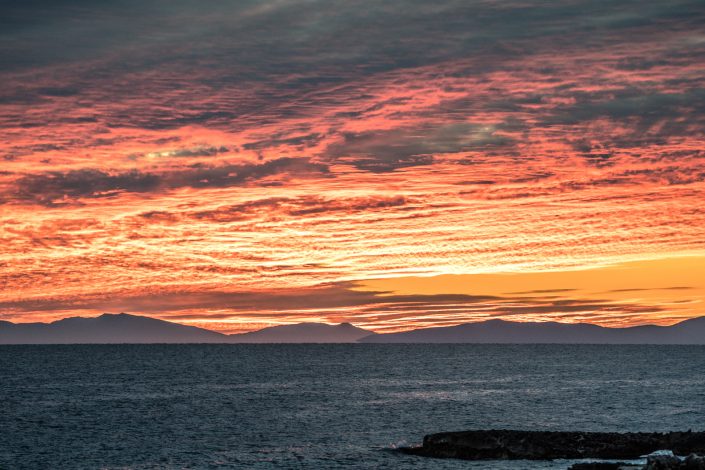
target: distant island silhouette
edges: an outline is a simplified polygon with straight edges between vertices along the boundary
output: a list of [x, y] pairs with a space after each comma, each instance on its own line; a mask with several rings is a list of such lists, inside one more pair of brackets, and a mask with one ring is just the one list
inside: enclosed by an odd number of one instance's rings
[[227, 335], [209, 330], [156, 319], [150, 317], [126, 314], [106, 314], [94, 318], [72, 317], [49, 323], [22, 323], [0, 322], [0, 344], [68, 344], [91, 343], [99, 344], [112, 343], [206, 343], [227, 342]]
[[349, 323], [343, 323], [336, 325], [332, 325], [321, 323], [301, 323], [297, 324], [269, 327], [256, 331], [242, 334], [230, 335], [230, 342], [239, 343], [347, 343], [356, 342], [363, 338], [376, 335], [374, 332], [356, 327]]
[[369, 343], [494, 343], [517, 344], [671, 344], [705, 344], [705, 317], [699, 317], [668, 326], [647, 325], [618, 328], [610, 328], [592, 324], [582, 323], [575, 324], [552, 322], [513, 322], [496, 319], [447, 327], [426, 328], [396, 333], [380, 334], [363, 338], [360, 342]]
[[72, 317], [49, 323], [14, 323], [0, 320], [0, 344], [111, 344], [130, 343], [134, 344], [151, 343], [349, 343], [374, 334], [374, 332], [358, 328], [348, 323], [333, 325], [318, 323], [304, 323], [271, 327], [248, 333], [227, 335], [210, 330], [171, 322], [148, 317], [123, 313], [117, 314], [107, 313], [94, 318]]
[[14, 323], [0, 320], [0, 344], [104, 344], [183, 343], [435, 343], [564, 344], [705, 344], [705, 317], [686, 320], [671, 326], [648, 325], [620, 328], [610, 328], [586, 323], [574, 324], [551, 322], [511, 322], [497, 319], [448, 327], [425, 328], [396, 333], [378, 334], [347, 323], [332, 325], [321, 323], [303, 323], [270, 327], [248, 333], [228, 335], [205, 329], [142, 316], [123, 313], [117, 314], [107, 313], [94, 318], [72, 317], [49, 323]]

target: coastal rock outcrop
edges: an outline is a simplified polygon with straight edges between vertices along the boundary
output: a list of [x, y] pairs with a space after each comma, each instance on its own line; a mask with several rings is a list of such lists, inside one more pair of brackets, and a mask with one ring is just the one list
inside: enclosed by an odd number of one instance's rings
[[546, 460], [553, 459], [620, 459], [631, 460], [664, 449], [672, 450], [676, 455], [687, 455], [692, 453], [705, 454], [705, 432], [633, 433], [575, 432], [526, 431], [508, 430], [475, 430], [471, 431], [438, 433], [425, 436], [422, 446], [401, 449], [408, 454], [440, 458], [453, 458], [469, 460], [508, 459]]
[[670, 455], [650, 456], [647, 461], [647, 463], [643, 470], [705, 470], [705, 456], [701, 455], [692, 454], [683, 459]]
[[590, 462], [588, 463], [580, 463], [572, 465], [568, 470], [642, 470], [642, 466], [636, 465], [632, 465], [620, 462], [613, 463], [611, 462]]
[[647, 463], [644, 465], [637, 465], [618, 462], [596, 462], [578, 463], [571, 466], [569, 470], [705, 470], [705, 456], [692, 454], [685, 458], [678, 457], [669, 452], [667, 453], [659, 453], [656, 455], [651, 455], [647, 457]]

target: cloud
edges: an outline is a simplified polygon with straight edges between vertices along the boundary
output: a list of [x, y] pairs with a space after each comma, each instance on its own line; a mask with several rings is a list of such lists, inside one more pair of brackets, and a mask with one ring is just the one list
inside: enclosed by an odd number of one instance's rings
[[[234, 205], [223, 206], [210, 210], [190, 212], [178, 214], [178, 218], [190, 218], [196, 220], [219, 222], [227, 222], [252, 219], [256, 214], [265, 214], [270, 217], [290, 216], [295, 217], [331, 213], [368, 213], [372, 211], [397, 208], [407, 205], [411, 202], [403, 196], [384, 197], [386, 196], [329, 199], [313, 196], [306, 196], [298, 198], [287, 198], [281, 197], [256, 200]], [[154, 217], [150, 212], [141, 216], [149, 218]]]
[[432, 164], [436, 154], [478, 151], [500, 147], [508, 147], [514, 142], [511, 138], [498, 134], [495, 126], [464, 123], [456, 123], [437, 126], [428, 126], [380, 131], [371, 131], [343, 134], [342, 141], [331, 145], [327, 148], [325, 154], [328, 158], [351, 163], [361, 169], [377, 172], [384, 172], [403, 167]]
[[132, 192], [145, 192], [157, 190], [162, 184], [161, 178], [154, 174], [143, 173], [136, 170], [113, 174], [104, 171], [93, 169], [72, 170], [64, 173], [56, 172], [24, 176], [16, 181], [16, 189], [11, 196], [15, 201], [34, 203], [49, 206], [63, 203], [81, 198], [96, 198], [113, 196], [123, 191]]
[[123, 172], [111, 172], [94, 169], [73, 170], [66, 172], [52, 172], [26, 175], [17, 180], [11, 193], [7, 195], [8, 200], [24, 203], [32, 203], [49, 206], [73, 203], [82, 198], [99, 198], [112, 197], [124, 192], [144, 193], [188, 187], [195, 188], [221, 188], [240, 185], [256, 181], [269, 176], [282, 174], [297, 175], [325, 175], [328, 171], [325, 165], [311, 162], [305, 158], [289, 158], [285, 157], [259, 164], [249, 164], [210, 166], [195, 164], [182, 170], [150, 173], [134, 170]]
[[123, 311], [145, 313], [169, 320], [177, 321], [242, 320], [258, 323], [308, 321], [313, 317], [319, 317], [321, 321], [348, 321], [379, 330], [415, 327], [435, 326], [506, 317], [563, 318], [599, 318], [605, 322], [612, 317], [622, 318], [660, 312], [662, 307], [635, 303], [616, 303], [605, 300], [562, 298], [554, 296], [541, 296], [537, 291], [534, 296], [506, 297], [456, 294], [406, 295], [354, 290], [354, 284], [340, 283], [309, 288], [254, 292], [233, 292], [211, 291], [174, 292], [123, 297], [93, 297], [0, 302], [0, 309], [16, 313], [3, 316], [8, 320], [24, 312], [75, 311]]
[[[705, 156], [703, 149], [703, 74], [705, 6], [698, 0], [579, 0], [564, 2], [477, 0], [248, 1], [203, 3], [191, 0], [89, 2], [84, 0], [28, 0], [4, 3], [0, 17], [0, 237], [0, 301], [37, 300], [51, 296], [113, 293], [123, 299], [179, 291], [184, 302], [200, 314], [223, 315], [196, 305], [226, 305], [193, 293], [224, 288], [246, 293], [264, 286], [271, 291], [353, 279], [471, 272], [573, 269], [642, 257], [703, 251]], [[494, 298], [484, 307], [471, 299], [415, 298], [405, 314], [403, 303], [357, 303], [331, 307], [337, 315], [355, 314], [394, 322], [449, 322], [522, 308], [525, 316], [551, 316], [555, 305], [537, 292], [538, 303], [514, 305]], [[564, 319], [620, 317], [604, 303], [574, 295], [576, 311], [561, 311]], [[305, 318], [285, 308], [275, 315], [259, 309], [256, 315]], [[625, 323], [649, 314], [632, 314], [626, 306]], [[356, 295], [329, 291], [347, 299]]]
[[[633, 117], [639, 119], [635, 131], [646, 131], [658, 122], [676, 119], [681, 120], [684, 114], [688, 115], [697, 120], [702, 120], [699, 111], [705, 104], [705, 90], [698, 89], [686, 91], [681, 93], [646, 93], [638, 89], [627, 89], [614, 92], [613, 96], [606, 96], [595, 99], [583, 98], [574, 105], [557, 107], [545, 121], [547, 125], [558, 124], [570, 125], [605, 117], [615, 120], [625, 120]], [[672, 126], [666, 135], [673, 135], [675, 130]]]
[[[232, 127], [233, 122], [254, 119], [261, 121], [302, 115], [310, 111], [310, 101], [325, 97], [320, 93], [331, 90], [344, 94], [345, 87], [375, 75], [463, 60], [468, 62], [464, 75], [477, 78], [495, 70], [508, 70], [510, 62], [540, 54], [569, 53], [571, 48], [604, 50], [630, 42], [641, 44], [655, 38], [663, 42], [685, 31], [697, 31], [704, 12], [698, 2], [685, 0], [670, 2], [602, 1], [598, 10], [585, 0], [561, 4], [484, 1], [479, 3], [450, 0], [431, 4], [421, 1], [350, 4], [320, 1], [218, 3], [205, 11], [194, 1], [169, 2], [161, 0], [147, 4], [124, 0], [96, 6], [80, 2], [37, 0], [3, 6], [3, 44], [13, 44], [0, 50], [0, 68], [16, 87], [4, 87], [12, 96], [21, 88], [26, 96], [57, 98], [80, 97], [83, 104], [111, 104], [99, 118], [104, 125], [164, 130], [193, 125]], [[39, 72], [29, 85], [16, 79], [28, 72]], [[60, 77], [62, 83], [52, 83], [51, 77]], [[125, 10], [133, 12], [129, 20], [124, 15]], [[351, 117], [356, 111], [340, 110]], [[56, 117], [44, 114], [44, 122]], [[620, 58], [620, 64], [628, 63], [628, 58]]]
[[206, 157], [216, 156], [231, 151], [227, 146], [220, 146], [201, 145], [187, 148], [183, 148], [138, 154], [132, 154], [127, 157], [134, 160], [142, 158], [183, 158]]
[[297, 147], [301, 149], [314, 145], [321, 141], [322, 137], [321, 134], [315, 133], [287, 138], [274, 137], [253, 142], [249, 142], [243, 145], [243, 148], [247, 150], [260, 150], [275, 147], [282, 145]]

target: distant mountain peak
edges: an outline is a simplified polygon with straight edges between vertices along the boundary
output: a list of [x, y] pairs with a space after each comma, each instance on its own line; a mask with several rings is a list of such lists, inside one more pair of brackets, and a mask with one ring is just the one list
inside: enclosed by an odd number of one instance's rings
[[226, 342], [228, 337], [218, 332], [161, 320], [150, 317], [122, 313], [118, 314], [105, 313], [96, 317], [71, 317], [49, 323], [12, 324], [12, 328], [4, 328], [0, 335], [0, 344], [87, 344], [140, 343], [203, 343]]
[[94, 318], [117, 319], [142, 319], [163, 321], [153, 317], [131, 314], [123, 312], [115, 313], [106, 312]]

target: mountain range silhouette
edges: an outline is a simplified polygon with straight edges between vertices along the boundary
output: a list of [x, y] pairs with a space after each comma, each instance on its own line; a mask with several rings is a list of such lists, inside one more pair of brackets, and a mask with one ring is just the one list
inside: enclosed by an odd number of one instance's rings
[[591, 324], [573, 324], [553, 322], [511, 322], [497, 319], [448, 327], [425, 328], [396, 333], [378, 334], [347, 323], [332, 325], [321, 323], [304, 323], [270, 327], [249, 333], [228, 335], [205, 329], [137, 315], [107, 313], [94, 318], [72, 317], [50, 323], [14, 323], [0, 320], [0, 344], [86, 344], [153, 343], [496, 343], [513, 344], [544, 343], [569, 344], [705, 344], [705, 317], [694, 318], [669, 326], [649, 325], [619, 328], [609, 328]]
[[320, 323], [304, 323], [271, 327], [249, 333], [228, 335], [205, 329], [142, 316], [123, 313], [117, 314], [107, 313], [94, 318], [72, 317], [49, 323], [14, 323], [0, 320], [0, 344], [79, 344], [154, 343], [336, 343], [352, 342], [375, 333], [346, 323], [331, 325]]

